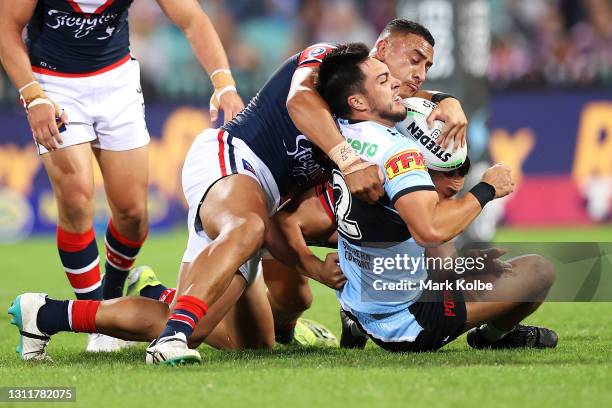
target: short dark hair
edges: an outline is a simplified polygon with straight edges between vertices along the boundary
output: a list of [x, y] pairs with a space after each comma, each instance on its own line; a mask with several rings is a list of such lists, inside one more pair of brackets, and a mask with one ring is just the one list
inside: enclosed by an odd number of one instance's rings
[[368, 60], [370, 50], [364, 43], [349, 43], [349, 44], [341, 45], [327, 54], [323, 59], [319, 67], [318, 78], [316, 84], [316, 89], [322, 97], [328, 104], [335, 115], [341, 117], [346, 117], [352, 112], [347, 100], [349, 96], [358, 93], [364, 93], [363, 82], [365, 76], [359, 65]]
[[434, 38], [431, 33], [427, 28], [416, 22], [410, 20], [404, 19], [394, 19], [387, 24], [383, 30], [379, 38], [385, 37], [391, 34], [413, 34], [418, 35], [424, 38], [432, 47], [435, 46], [435, 42]]

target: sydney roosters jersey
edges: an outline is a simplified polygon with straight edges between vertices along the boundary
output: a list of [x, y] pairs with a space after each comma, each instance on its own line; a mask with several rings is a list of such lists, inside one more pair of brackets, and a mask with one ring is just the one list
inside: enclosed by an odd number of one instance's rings
[[129, 58], [129, 48], [128, 9], [133, 0], [40, 0], [27, 27], [27, 44], [30, 58], [34, 72], [53, 74], [85, 74], [107, 69]]
[[251, 149], [267, 166], [275, 179], [281, 195], [285, 195], [292, 189], [316, 180], [322, 173], [322, 164], [327, 157], [295, 127], [287, 111], [286, 104], [292, 78], [297, 69], [303, 67], [317, 67], [325, 55], [336, 47], [328, 44], [316, 44], [289, 58], [274, 74], [240, 114], [222, 127], [232, 136], [243, 140]]

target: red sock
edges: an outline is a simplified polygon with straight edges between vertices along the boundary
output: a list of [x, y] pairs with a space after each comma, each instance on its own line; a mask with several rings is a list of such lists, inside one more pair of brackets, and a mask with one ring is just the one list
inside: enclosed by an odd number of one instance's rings
[[101, 301], [87, 300], [77, 300], [71, 302], [71, 309], [70, 313], [71, 317], [70, 325], [73, 331], [76, 332], [95, 333], [97, 332], [96, 325], [96, 317], [97, 311], [100, 305]]

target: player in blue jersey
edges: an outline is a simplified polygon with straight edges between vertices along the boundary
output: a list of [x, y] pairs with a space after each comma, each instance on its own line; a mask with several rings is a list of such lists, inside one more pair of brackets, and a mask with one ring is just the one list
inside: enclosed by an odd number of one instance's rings
[[[133, 0], [26, 0], [20, 1], [0, 0], [0, 58], [8, 75], [20, 93], [36, 145], [56, 197], [58, 209], [57, 243], [61, 261], [69, 281], [78, 299], [107, 299], [121, 296], [126, 277], [147, 234], [148, 147], [149, 137], [146, 125], [138, 62], [131, 56], [129, 46], [128, 9]], [[211, 100], [212, 120], [216, 119], [218, 108], [224, 109], [226, 121], [235, 116], [243, 107], [230, 73], [227, 58], [214, 27], [195, 0], [180, 1], [158, 0], [159, 4], [169, 18], [183, 30], [201, 64], [210, 75], [216, 90]], [[100, 167], [112, 216], [106, 232], [106, 272], [104, 282], [100, 280], [98, 252], [93, 229], [93, 182], [92, 149]], [[92, 344], [89, 349], [100, 350], [114, 346], [108, 342], [99, 346]], [[21, 34], [27, 25], [25, 44]]]
[[316, 269], [321, 264], [306, 247], [303, 233], [319, 239], [333, 233], [337, 226], [340, 267], [348, 281], [337, 293], [342, 308], [343, 324], [342, 346], [365, 346], [365, 335], [389, 351], [421, 351], [436, 350], [470, 328], [467, 341], [474, 348], [556, 347], [557, 335], [547, 328], [518, 325], [541, 304], [554, 280], [554, 271], [549, 262], [537, 255], [520, 257], [504, 263], [496, 259], [502, 254], [496, 250], [487, 252], [491, 257], [479, 271], [479, 279], [492, 285], [484, 290], [460, 289], [454, 275], [436, 276], [424, 266], [425, 250], [432, 259], [446, 255], [441, 245], [460, 233], [479, 213], [487, 202], [511, 192], [513, 186], [506, 166], [495, 165], [485, 173], [481, 182], [462, 198], [449, 200], [462, 187], [465, 168], [458, 170], [459, 174], [434, 173], [435, 184], [427, 171], [422, 155], [413, 141], [400, 135], [393, 124], [406, 116], [402, 106], [391, 102], [398, 92], [399, 82], [391, 77], [387, 67], [369, 57], [366, 46], [352, 44], [333, 51], [324, 59], [319, 72], [319, 90], [336, 114], [342, 118], [339, 123], [343, 136], [376, 147], [373, 159], [385, 174], [385, 197], [373, 206], [352, 197], [340, 172], [334, 171], [333, 181], [326, 186], [307, 192], [296, 207], [275, 217], [277, 237], [270, 238], [268, 248], [277, 258], [299, 269]]
[[[159, 362], [158, 355], [181, 357], [180, 353], [187, 353], [186, 358], [198, 360], [197, 352], [187, 349], [187, 341], [210, 304], [211, 312], [204, 333], [210, 333], [224, 313], [213, 314], [212, 310], [229, 311], [240, 299], [259, 308], [262, 328], [270, 324], [269, 306], [260, 307], [262, 295], [266, 303], [265, 294], [249, 284], [257, 281], [259, 253], [269, 221], [269, 215], [277, 209], [281, 197], [290, 193], [292, 189], [316, 182], [322, 171], [326, 155], [332, 158], [343, 172], [351, 191], [374, 200], [382, 193], [378, 168], [354, 154], [337, 130], [327, 106], [322, 110], [318, 108], [321, 100], [312, 83], [318, 63], [334, 47], [320, 43], [290, 58], [279, 69], [240, 115], [221, 129], [209, 129], [197, 137], [187, 156], [183, 170], [183, 187], [189, 207], [188, 223], [189, 239], [181, 267], [176, 304], [167, 326], [150, 348], [151, 362]], [[426, 28], [410, 23], [385, 31], [377, 46], [389, 41], [410, 40], [416, 54], [404, 64], [410, 68], [404, 75], [420, 85], [433, 58], [433, 40]], [[310, 121], [298, 128], [293, 123], [302, 103], [313, 108], [311, 113], [317, 121]], [[451, 106], [445, 114], [464, 117], [462, 110], [458, 112], [452, 98], [447, 98], [439, 106], [438, 113], [443, 112], [442, 106]], [[381, 58], [396, 55], [399, 61], [406, 50], [399, 46], [396, 52], [381, 53]], [[324, 133], [310, 127], [318, 121], [318, 126], [332, 123]], [[252, 337], [253, 344], [270, 345], [269, 339], [263, 335], [260, 341]], [[315, 145], [321, 147], [326, 154], [316, 149]], [[247, 315], [247, 322], [256, 321]], [[316, 118], [327, 115], [322, 122]]]

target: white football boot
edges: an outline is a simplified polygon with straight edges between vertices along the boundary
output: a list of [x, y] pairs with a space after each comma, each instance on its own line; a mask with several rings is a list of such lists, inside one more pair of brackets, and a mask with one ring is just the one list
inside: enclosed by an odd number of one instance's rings
[[87, 352], [98, 353], [115, 352], [132, 346], [138, 343], [137, 342], [129, 341], [116, 338], [104, 334], [96, 333], [90, 333], [88, 339], [86, 350]]
[[183, 333], [179, 332], [172, 336], [164, 337], [151, 343], [146, 350], [146, 364], [153, 365], [171, 365], [173, 366], [181, 364], [196, 364], [201, 362], [201, 357], [198, 351], [193, 349], [188, 348], [186, 337]]
[[37, 317], [39, 309], [46, 303], [47, 294], [41, 293], [25, 293], [16, 297], [7, 312], [12, 316], [11, 324], [16, 325], [20, 333], [19, 342], [16, 351], [20, 356], [22, 360], [52, 361], [44, 349], [50, 340], [49, 336], [38, 329], [37, 324]]

